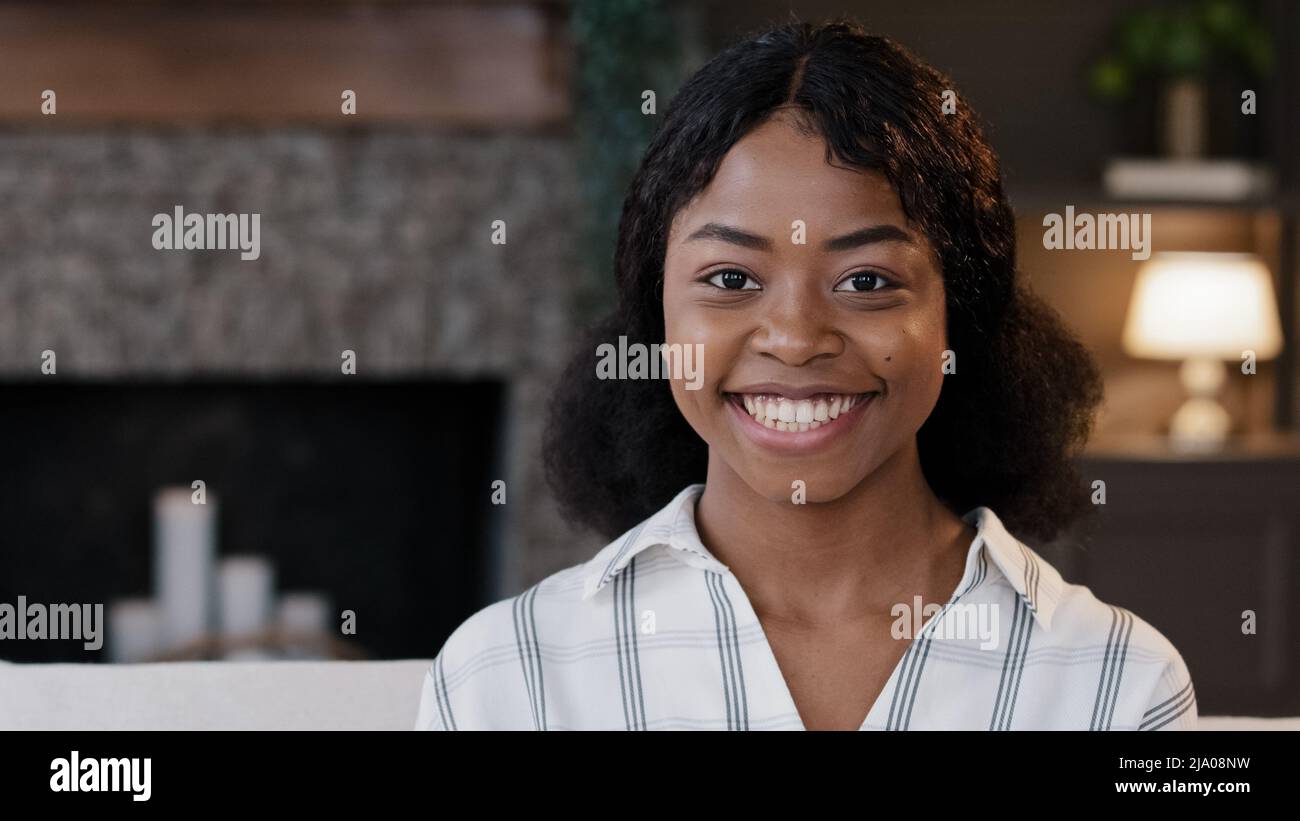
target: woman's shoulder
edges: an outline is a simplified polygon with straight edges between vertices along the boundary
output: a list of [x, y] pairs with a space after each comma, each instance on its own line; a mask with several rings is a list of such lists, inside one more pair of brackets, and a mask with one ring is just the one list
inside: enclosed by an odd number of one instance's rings
[[1012, 533], [991, 509], [980, 506], [963, 517], [978, 527], [987, 567], [998, 571], [991, 574], [1008, 596], [1020, 599], [1045, 629], [1043, 640], [1075, 647], [1110, 646], [1144, 659], [1182, 660], [1172, 642], [1152, 625], [1125, 607], [1101, 600], [1087, 585], [1068, 582], [1052, 563]]
[[445, 664], [463, 666], [472, 662], [476, 656], [500, 654], [529, 642], [540, 631], [553, 643], [557, 635], [578, 641], [588, 632], [592, 619], [605, 613], [599, 605], [606, 597], [597, 595], [636, 560], [642, 567], [668, 560], [654, 548], [665, 544], [665, 530], [653, 515], [607, 543], [587, 560], [552, 573], [518, 593], [484, 606], [465, 619], [448, 637], [441, 651]]
[[[688, 550], [671, 551], [662, 548], [674, 542], [675, 525], [699, 488], [687, 488], [663, 509], [607, 543], [588, 560], [554, 572], [515, 595], [492, 602], [470, 615], [450, 633], [427, 671], [417, 727], [432, 729], [547, 726], [545, 687], [558, 673], [581, 679], [589, 658], [603, 656], [617, 643], [611, 632], [611, 618], [624, 616], [619, 592], [639, 570], [639, 589], [676, 590], [683, 576], [675, 571], [707, 559]], [[541, 675], [544, 657], [548, 675]]]
[[990, 577], [996, 582], [987, 588], [994, 601], [1011, 606], [1011, 613], [1025, 612], [1022, 618], [1006, 618], [1013, 626], [1004, 628], [1010, 646], [1025, 662], [1051, 674], [1058, 687], [1096, 693], [1094, 716], [1106, 716], [1100, 723], [1111, 728], [1158, 729], [1193, 726], [1196, 715], [1195, 691], [1188, 666], [1172, 641], [1151, 623], [1123, 605], [1102, 600], [1086, 585], [1067, 582], [1050, 562], [1012, 534], [989, 508], [979, 508], [967, 514], [968, 521], [979, 523]]
[[459, 666], [471, 661], [475, 656], [499, 652], [502, 648], [513, 649], [521, 642], [526, 642], [535, 631], [539, 620], [548, 622], [573, 616], [583, 593], [583, 571], [588, 563], [580, 563], [550, 574], [517, 594], [499, 599], [478, 609], [457, 626], [445, 641], [440, 653], [448, 662]]
[[1179, 654], [1173, 643], [1158, 629], [1129, 608], [1101, 599], [1086, 585], [1063, 582], [1061, 600], [1056, 607], [1052, 632], [1061, 640], [1072, 643], [1095, 643], [1102, 640], [1128, 647], [1131, 652], [1167, 659], [1178, 658]]
[[1116, 704], [1111, 708], [1116, 717], [1125, 716], [1126, 729], [1188, 729], [1194, 727], [1197, 714], [1195, 690], [1189, 667], [1173, 642], [1153, 624], [1126, 607], [1100, 599], [1088, 586], [1062, 581], [1050, 628], [1038, 639], [1041, 647], [1058, 650], [1061, 662], [1083, 672], [1088, 679], [1096, 679], [1100, 699], [1125, 700], [1126, 705]]
[[[475, 729], [515, 729], [535, 725], [542, 652], [538, 634], [553, 635], [557, 623], [572, 618], [581, 589], [580, 564], [549, 575], [520, 593], [491, 603], [473, 613], [456, 627], [443, 644], [425, 674], [416, 728], [436, 730]], [[530, 687], [517, 686], [521, 671]]]

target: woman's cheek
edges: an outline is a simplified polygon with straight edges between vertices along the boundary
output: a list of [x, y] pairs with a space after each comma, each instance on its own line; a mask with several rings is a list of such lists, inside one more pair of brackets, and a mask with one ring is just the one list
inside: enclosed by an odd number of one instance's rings
[[711, 338], [713, 327], [688, 309], [674, 312], [666, 322], [665, 343], [678, 346], [684, 367], [680, 373], [672, 373], [672, 390], [679, 409], [693, 429], [703, 436], [708, 433], [709, 401], [718, 395], [717, 379], [721, 371], [716, 359], [717, 346]]
[[709, 316], [703, 311], [687, 310], [681, 312], [677, 318], [666, 327], [666, 340], [671, 343], [689, 344], [702, 354], [704, 385], [715, 387], [723, 370], [721, 360], [728, 356], [727, 350], [732, 346], [732, 318], [724, 316]]
[[[914, 424], [908, 427], [918, 428], [932, 411], [942, 390], [945, 363], [948, 353], [945, 349], [946, 341], [946, 330], [942, 323], [927, 319], [908, 326], [902, 340], [906, 347], [903, 359], [905, 363], [896, 382], [902, 384], [907, 392], [906, 402], [908, 413]], [[891, 366], [899, 361], [899, 357], [894, 356], [893, 362], [884, 363]]]
[[900, 324], [892, 333], [883, 334], [870, 342], [868, 349], [874, 351], [871, 361], [872, 370], [884, 383], [895, 407], [895, 413], [900, 422], [904, 421], [902, 417], [921, 417], [917, 422], [917, 427], [933, 408], [942, 387], [942, 372], [945, 331], [927, 320]]

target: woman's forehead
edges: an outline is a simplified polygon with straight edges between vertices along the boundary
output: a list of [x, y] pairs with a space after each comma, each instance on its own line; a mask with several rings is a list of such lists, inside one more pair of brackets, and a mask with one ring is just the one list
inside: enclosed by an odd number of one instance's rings
[[729, 149], [710, 183], [675, 216], [673, 235], [692, 230], [699, 224], [724, 220], [730, 223], [742, 223], [751, 231], [788, 233], [794, 220], [801, 220], [812, 231], [832, 233], [859, 225], [887, 223], [906, 225], [906, 219], [899, 197], [886, 177], [877, 171], [847, 168], [828, 155], [826, 141], [818, 135], [809, 135], [776, 117], [753, 130]]

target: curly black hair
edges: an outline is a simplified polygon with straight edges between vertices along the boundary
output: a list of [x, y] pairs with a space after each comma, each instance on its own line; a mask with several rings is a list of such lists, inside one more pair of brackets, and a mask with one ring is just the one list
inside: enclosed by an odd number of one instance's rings
[[624, 200], [614, 261], [618, 293], [617, 307], [582, 340], [553, 395], [543, 448], [548, 478], [564, 513], [610, 539], [647, 517], [689, 483], [705, 481], [707, 447], [681, 416], [664, 380], [603, 380], [596, 377], [595, 346], [621, 336], [647, 344], [664, 341], [662, 278], [668, 232], [674, 215], [709, 184], [728, 149], [780, 108], [794, 108], [828, 143], [828, 153], [845, 165], [882, 172], [896, 189], [905, 213], [927, 235], [941, 263], [946, 295], [949, 348], [959, 354], [956, 372], [945, 376], [938, 404], [917, 434], [922, 471], [935, 494], [958, 515], [980, 504], [991, 507], [1011, 531], [1029, 540], [1050, 541], [1092, 506], [1072, 460], [1089, 436], [1103, 389], [1097, 365], [1055, 312], [1016, 276], [1014, 216], [1004, 193], [999, 162], [973, 113], [963, 103], [944, 113], [953, 82], [890, 39], [869, 34], [853, 21], [840, 19], [820, 25], [788, 23], [743, 40], [712, 59], [687, 81], [665, 112]]

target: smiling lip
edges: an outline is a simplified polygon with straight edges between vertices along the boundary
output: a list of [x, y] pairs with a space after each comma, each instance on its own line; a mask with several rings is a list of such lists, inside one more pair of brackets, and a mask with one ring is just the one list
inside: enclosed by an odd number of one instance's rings
[[855, 395], [863, 392], [847, 391], [838, 386], [827, 384], [813, 384], [797, 387], [770, 382], [749, 385], [724, 392], [730, 394], [769, 394], [782, 396], [789, 399], [796, 400], [809, 398], [819, 394]]
[[[798, 454], [812, 452], [826, 447], [849, 431], [860, 418], [863, 411], [872, 405], [879, 396], [878, 391], [857, 395], [858, 399], [848, 411], [839, 413], [837, 417], [822, 423], [818, 427], [803, 431], [781, 431], [767, 427], [752, 416], [744, 406], [741, 393], [727, 393], [725, 397], [741, 428], [747, 437], [763, 448], [787, 454]], [[764, 385], [747, 388], [745, 393], [762, 393], [761, 388], [768, 388], [767, 393], [778, 394], [790, 399], [809, 398], [834, 391], [819, 390], [823, 386], [811, 386], [796, 390], [785, 388], [774, 390], [777, 386]]]

